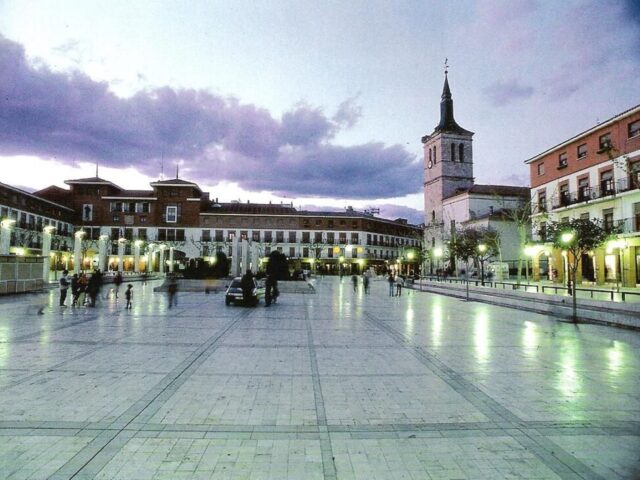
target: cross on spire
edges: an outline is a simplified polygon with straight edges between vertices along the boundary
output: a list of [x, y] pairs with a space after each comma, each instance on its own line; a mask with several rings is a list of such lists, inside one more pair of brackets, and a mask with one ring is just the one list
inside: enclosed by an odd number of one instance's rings
[[450, 65], [448, 63], [448, 58], [445, 58], [444, 66], [444, 70], [445, 76], [448, 74], [448, 70], [450, 67]]

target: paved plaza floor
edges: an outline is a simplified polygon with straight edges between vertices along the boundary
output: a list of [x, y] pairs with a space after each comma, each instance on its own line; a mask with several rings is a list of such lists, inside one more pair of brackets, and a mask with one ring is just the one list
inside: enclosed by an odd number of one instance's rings
[[123, 300], [106, 299], [96, 308], [58, 308], [57, 292], [0, 298], [0, 478], [15, 479], [367, 479], [640, 479], [640, 333], [600, 326], [568, 324], [542, 315], [407, 290], [399, 297], [389, 297], [386, 281], [373, 281], [370, 295], [353, 291], [349, 279], [325, 278], [318, 281], [316, 294], [283, 294], [276, 306], [255, 308], [225, 307], [223, 294], [180, 293], [178, 306], [168, 310], [165, 294], [153, 293], [154, 282], [134, 284], [134, 308], [127, 312]]

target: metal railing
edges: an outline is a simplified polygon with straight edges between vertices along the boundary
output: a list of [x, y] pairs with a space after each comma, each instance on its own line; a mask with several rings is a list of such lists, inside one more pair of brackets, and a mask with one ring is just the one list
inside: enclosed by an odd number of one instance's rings
[[[421, 291], [424, 280], [440, 283], [459, 284], [465, 285], [467, 282], [471, 285], [504, 290], [517, 290], [528, 291], [538, 293], [548, 293], [570, 295], [570, 291], [568, 287], [564, 285], [546, 285], [534, 283], [501, 282], [497, 281], [485, 280], [483, 285], [481, 279], [467, 279], [455, 277], [448, 277], [428, 275], [420, 278], [418, 285]], [[603, 296], [605, 300], [626, 302], [630, 300], [640, 301], [640, 291], [634, 292], [619, 290], [615, 288], [609, 289], [587, 288], [576, 288], [576, 295], [582, 298], [601, 299]]]
[[[578, 191], [570, 192], [562, 192], [558, 195], [553, 196], [551, 200], [551, 209], [556, 209], [605, 197], [614, 195], [628, 191], [640, 188], [640, 183], [636, 177], [631, 176], [614, 181], [609, 180], [601, 182], [599, 186], [585, 187], [581, 187]], [[541, 208], [541, 210], [546, 210], [546, 208]]]

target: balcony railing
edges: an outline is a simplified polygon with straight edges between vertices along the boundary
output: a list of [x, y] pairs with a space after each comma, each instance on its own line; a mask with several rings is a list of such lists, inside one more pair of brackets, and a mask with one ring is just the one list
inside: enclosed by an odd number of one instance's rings
[[615, 195], [624, 192], [640, 188], [640, 183], [636, 177], [629, 177], [614, 181], [604, 181], [599, 186], [587, 187], [582, 187], [576, 192], [564, 192], [559, 195], [554, 196], [551, 201], [551, 208], [556, 209], [593, 200]]

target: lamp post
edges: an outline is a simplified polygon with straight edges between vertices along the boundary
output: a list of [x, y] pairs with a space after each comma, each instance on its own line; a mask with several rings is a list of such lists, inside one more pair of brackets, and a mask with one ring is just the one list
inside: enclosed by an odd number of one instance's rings
[[[573, 288], [575, 287], [574, 283], [574, 279], [572, 277], [571, 269], [569, 265], [568, 253], [567, 251], [566, 260], [566, 267], [568, 276], [567, 283], [568, 293], [571, 294], [573, 293]], [[561, 238], [561, 243], [569, 247], [573, 241], [575, 237], [574, 232], [565, 232], [561, 234], [560, 240]]]
[[443, 249], [438, 247], [433, 250], [433, 254], [436, 259], [436, 274], [438, 279], [440, 278], [440, 274], [439, 270], [440, 266], [440, 258], [442, 257], [443, 253]]
[[484, 244], [479, 244], [477, 248], [478, 248], [480, 264], [481, 268], [481, 285], [484, 286], [484, 254], [485, 254], [487, 250], [487, 246]]

